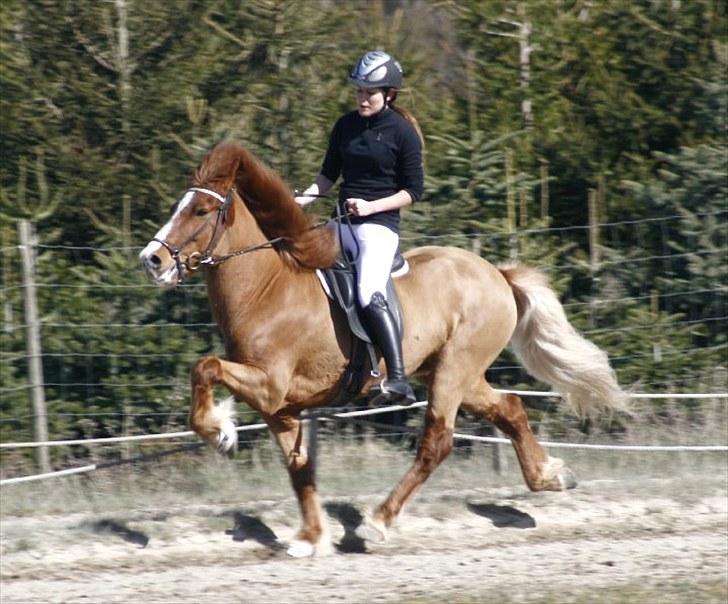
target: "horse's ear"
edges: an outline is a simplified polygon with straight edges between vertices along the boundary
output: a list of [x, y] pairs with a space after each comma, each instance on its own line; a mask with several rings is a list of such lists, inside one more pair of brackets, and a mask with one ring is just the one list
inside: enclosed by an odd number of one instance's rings
[[229, 224], [233, 222], [235, 217], [235, 208], [234, 199], [236, 191], [235, 187], [233, 185], [228, 192], [225, 198], [221, 208], [223, 223]]

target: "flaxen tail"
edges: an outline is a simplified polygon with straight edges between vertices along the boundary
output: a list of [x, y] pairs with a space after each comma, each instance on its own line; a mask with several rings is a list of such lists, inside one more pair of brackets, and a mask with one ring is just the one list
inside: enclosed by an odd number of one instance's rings
[[546, 276], [538, 270], [522, 265], [509, 265], [498, 267], [513, 290], [518, 309], [518, 322], [510, 343], [511, 348], [528, 373], [553, 387], [582, 417], [595, 415], [604, 411], [626, 411], [628, 397], [618, 384], [605, 352], [579, 334], [569, 322], [555, 293], [550, 287]]

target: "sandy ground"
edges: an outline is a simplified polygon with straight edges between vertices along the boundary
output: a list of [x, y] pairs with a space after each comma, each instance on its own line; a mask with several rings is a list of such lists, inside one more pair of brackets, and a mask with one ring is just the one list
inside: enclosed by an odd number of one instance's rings
[[704, 487], [686, 486], [683, 480], [590, 481], [567, 493], [530, 493], [523, 487], [441, 491], [424, 490], [406, 511], [385, 545], [367, 545], [353, 534], [364, 509], [375, 505], [380, 495], [324, 501], [335, 553], [312, 559], [290, 559], [283, 545], [294, 534], [298, 520], [295, 503], [289, 499], [234, 506], [219, 505], [162, 509], [130, 509], [125, 513], [3, 517], [0, 526], [1, 581], [0, 599], [3, 603], [76, 602], [92, 603], [161, 602], [169, 603], [406, 602], [414, 603], [457, 602], [556, 602], [683, 603], [728, 601], [728, 506], [724, 479], [714, 479]]

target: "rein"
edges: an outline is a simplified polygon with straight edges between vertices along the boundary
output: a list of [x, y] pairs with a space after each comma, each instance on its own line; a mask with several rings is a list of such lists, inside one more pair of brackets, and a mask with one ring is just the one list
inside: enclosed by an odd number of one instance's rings
[[[184, 247], [192, 241], [209, 225], [210, 217], [189, 237], [176, 248], [165, 241], [156, 237], [152, 239], [160, 244], [168, 251], [175, 262], [181, 284], [182, 266], [192, 273], [202, 266], [217, 266], [230, 259], [255, 251], [272, 248], [275, 244], [285, 241], [285, 237], [279, 236], [268, 240], [262, 243], [253, 245], [227, 254], [216, 256], [212, 253], [217, 242], [217, 231], [221, 224], [225, 222], [225, 217], [236, 190], [233, 185], [225, 197], [209, 189], [197, 187], [190, 188], [186, 192], [198, 192], [206, 194], [216, 199], [220, 204], [218, 208], [212, 234], [204, 252], [194, 252], [182, 260], [181, 253]], [[352, 214], [348, 212], [343, 215], [339, 213], [333, 220], [339, 223], [340, 229], [342, 219], [348, 220]], [[323, 221], [312, 226], [307, 230], [314, 230], [326, 225], [329, 221]], [[322, 194], [315, 197], [327, 197]]]

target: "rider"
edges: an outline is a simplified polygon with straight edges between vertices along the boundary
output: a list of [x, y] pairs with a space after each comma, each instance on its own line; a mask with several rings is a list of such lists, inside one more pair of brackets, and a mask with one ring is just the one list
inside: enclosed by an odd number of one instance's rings
[[371, 51], [363, 55], [354, 65], [348, 82], [356, 87], [357, 110], [345, 114], [335, 123], [321, 170], [314, 183], [296, 198], [297, 203], [304, 206], [330, 190], [341, 174], [343, 180], [339, 194], [339, 209], [351, 215], [352, 228], [341, 229], [341, 247], [355, 258], [358, 298], [372, 338], [384, 356], [388, 377], [381, 383], [381, 394], [373, 402], [410, 404], [416, 400], [405, 373], [400, 335], [386, 298], [386, 286], [399, 242], [400, 209], [420, 199], [423, 191], [422, 139], [416, 120], [406, 111], [393, 105], [402, 82], [402, 68], [394, 58], [382, 51]]

